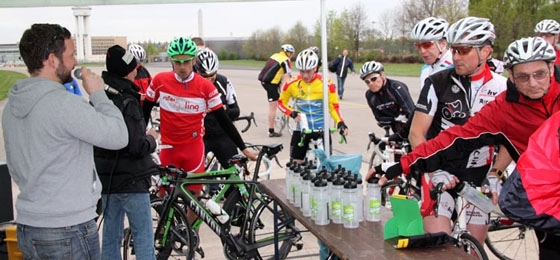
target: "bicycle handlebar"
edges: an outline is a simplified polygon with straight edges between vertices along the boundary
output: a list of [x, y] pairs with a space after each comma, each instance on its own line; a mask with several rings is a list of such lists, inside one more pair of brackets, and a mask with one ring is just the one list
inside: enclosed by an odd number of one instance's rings
[[[321, 127], [320, 129], [305, 129], [302, 131], [301, 132], [301, 136], [300, 140], [297, 145], [299, 146], [297, 147], [303, 147], [304, 143], [304, 140], [307, 135], [316, 135], [321, 137], [319, 138], [322, 138], [324, 133], [324, 131]], [[333, 128], [329, 128], [329, 132], [332, 133], [336, 132], [337, 130], [337, 128], [331, 127]]]
[[246, 127], [241, 130], [242, 133], [245, 133], [251, 126], [252, 122], [254, 123], [256, 127], [258, 127], [256, 121], [254, 117], [254, 112], [252, 112], [247, 116], [245, 116], [239, 117], [233, 120], [234, 122], [237, 121], [246, 120], [247, 122], [247, 123]]

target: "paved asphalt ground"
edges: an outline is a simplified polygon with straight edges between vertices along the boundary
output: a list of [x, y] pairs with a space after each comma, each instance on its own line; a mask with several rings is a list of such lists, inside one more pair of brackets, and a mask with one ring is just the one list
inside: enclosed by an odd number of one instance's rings
[[[265, 92], [257, 80], [259, 70], [243, 68], [224, 67], [219, 72], [227, 76], [234, 85], [237, 95], [241, 110], [241, 115], [247, 115], [254, 111], [258, 126], [252, 126], [246, 133], [242, 134], [245, 141], [255, 144], [284, 143], [284, 150], [279, 154], [280, 162], [284, 164], [288, 161], [290, 136], [287, 132], [281, 138], [268, 138], [268, 125], [267, 120], [268, 106]], [[378, 127], [371, 111], [366, 103], [364, 94], [367, 88], [365, 84], [359, 79], [359, 75], [351, 74], [346, 78], [344, 99], [340, 101], [341, 114], [349, 128], [350, 133], [347, 138], [348, 144], [340, 144], [334, 141], [333, 148], [336, 154], [343, 153], [362, 154], [364, 162], [361, 169], [362, 175], [367, 172], [367, 161], [371, 153], [365, 150], [368, 143], [368, 132], [374, 132], [378, 135], [384, 134], [383, 130]], [[224, 259], [221, 244], [215, 235], [204, 224], [200, 231], [201, 244], [206, 254], [205, 260], [213, 260]], [[302, 250], [290, 253], [290, 259], [318, 259], [318, 249], [317, 240], [311, 233], [305, 232], [303, 236], [304, 246]], [[404, 82], [408, 85], [412, 98], [416, 101], [419, 93], [420, 85], [418, 77], [391, 77], [387, 77]], [[151, 63], [146, 66], [153, 76], [159, 72], [171, 70], [170, 63]], [[284, 170], [275, 165], [271, 175], [272, 179], [281, 179], [285, 177]], [[3, 138], [0, 138], [0, 161], [6, 161]], [[96, 73], [101, 73], [104, 67], [92, 67]], [[14, 199], [19, 191], [14, 183], [13, 187]], [[0, 102], [0, 111], [2, 113], [6, 100]], [[25, 67], [11, 69], [26, 73]], [[336, 75], [329, 73], [329, 77], [336, 82]], [[337, 135], [333, 140], [338, 140]]]

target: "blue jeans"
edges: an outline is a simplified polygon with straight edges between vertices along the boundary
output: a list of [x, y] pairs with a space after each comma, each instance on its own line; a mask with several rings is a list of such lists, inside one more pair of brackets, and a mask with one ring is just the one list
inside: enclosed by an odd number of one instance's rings
[[121, 247], [123, 238], [124, 224], [124, 215], [126, 213], [133, 237], [135, 254], [137, 260], [146, 259], [155, 260], [153, 225], [152, 220], [149, 193], [115, 193], [108, 195], [102, 195], [104, 217], [103, 222], [102, 245], [101, 255], [103, 260], [112, 260], [121, 259]]
[[21, 224], [17, 224], [17, 233], [18, 247], [22, 252], [25, 260], [52, 259], [72, 259], [99, 260], [100, 256], [99, 235], [98, 235], [96, 222], [93, 220], [84, 223], [72, 226], [56, 228], [42, 228], [29, 226]]
[[339, 96], [343, 96], [344, 90], [344, 84], [346, 77], [339, 77], [337, 74], [337, 86], [338, 94]]

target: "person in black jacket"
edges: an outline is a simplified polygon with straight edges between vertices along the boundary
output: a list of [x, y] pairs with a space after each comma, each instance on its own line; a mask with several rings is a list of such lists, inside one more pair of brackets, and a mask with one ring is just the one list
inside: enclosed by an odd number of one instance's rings
[[[235, 90], [227, 77], [218, 73], [219, 63], [218, 57], [214, 52], [209, 49], [203, 49], [198, 51], [194, 68], [199, 75], [212, 82], [221, 95], [221, 101], [226, 109], [226, 113], [229, 119], [234, 120], [240, 116], [240, 109], [237, 100]], [[234, 155], [238, 154], [237, 148], [241, 148], [234, 143], [221, 126], [217, 118], [211, 114], [207, 114], [204, 120], [205, 133], [204, 137], [205, 153], [213, 152], [222, 167], [227, 168], [231, 166], [228, 162]], [[256, 158], [257, 152], [251, 150], [252, 159]]]
[[105, 83], [119, 94], [106, 93], [109, 97], [121, 111], [128, 129], [129, 139], [128, 146], [120, 150], [108, 150], [95, 147], [94, 152], [95, 164], [102, 183], [103, 220], [102, 259], [120, 259], [120, 247], [123, 235], [125, 212], [133, 234], [137, 259], [154, 259], [153, 234], [150, 199], [148, 190], [151, 184], [150, 176], [158, 172], [157, 166], [149, 155], [155, 151], [157, 134], [153, 128], [146, 133], [146, 127], [140, 102], [139, 88], [133, 82], [137, 73], [137, 63], [132, 53], [119, 46], [115, 45], [108, 49], [106, 60], [107, 71], [102, 72], [102, 77]]
[[391, 139], [402, 139], [407, 137], [408, 133], [405, 124], [412, 116], [414, 109], [414, 103], [409, 93], [407, 85], [401, 82], [387, 78], [384, 72], [384, 68], [381, 63], [374, 61], [369, 61], [364, 64], [360, 71], [360, 77], [366, 84], [369, 87], [365, 94], [366, 100], [374, 116], [378, 122], [387, 121], [391, 122], [391, 127], [394, 134]]

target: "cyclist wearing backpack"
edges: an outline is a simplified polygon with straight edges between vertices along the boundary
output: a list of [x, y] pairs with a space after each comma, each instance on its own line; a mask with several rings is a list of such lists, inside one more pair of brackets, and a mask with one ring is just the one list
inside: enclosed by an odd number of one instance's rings
[[414, 103], [409, 93], [407, 85], [401, 82], [387, 78], [385, 74], [383, 65], [375, 61], [367, 61], [362, 67], [360, 71], [360, 78], [364, 81], [368, 88], [365, 94], [366, 101], [378, 123], [383, 118], [388, 118], [395, 119], [391, 126], [394, 133], [391, 140], [407, 138], [408, 133], [405, 128], [405, 124], [412, 116], [414, 109]]
[[274, 127], [276, 112], [278, 108], [278, 101], [280, 90], [280, 84], [288, 82], [291, 76], [291, 58], [295, 51], [294, 47], [290, 44], [284, 44], [281, 51], [272, 55], [259, 74], [258, 79], [265, 90], [266, 90], [269, 104], [268, 125], [269, 123], [269, 137], [279, 137], [283, 135], [280, 133], [276, 133]]

